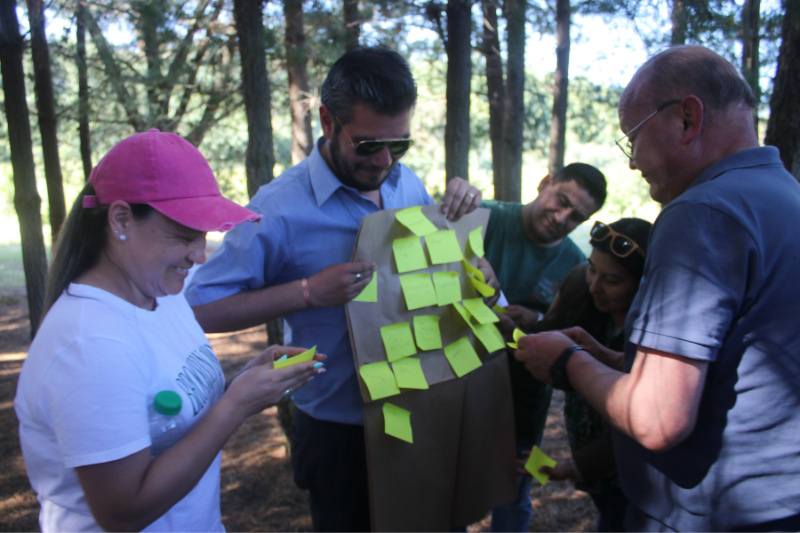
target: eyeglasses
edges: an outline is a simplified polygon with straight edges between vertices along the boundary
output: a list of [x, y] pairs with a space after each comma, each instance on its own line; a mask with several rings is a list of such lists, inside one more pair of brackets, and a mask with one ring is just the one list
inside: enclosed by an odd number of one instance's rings
[[649, 120], [667, 107], [681, 102], [683, 100], [673, 100], [663, 104], [636, 126], [633, 128], [626, 134], [618, 140], [615, 140], [615, 143], [629, 160], [633, 160], [633, 146], [630, 141], [622, 142], [627, 138], [629, 138], [631, 134], [641, 127]]
[[621, 258], [625, 258], [631, 255], [635, 251], [644, 259], [647, 253], [632, 239], [616, 231], [609, 226], [597, 220], [590, 232], [591, 239], [596, 242], [601, 242], [611, 237], [612, 239], [610, 247], [611, 251], [617, 256]]
[[361, 141], [357, 144], [355, 144], [339, 118], [334, 115], [334, 117], [340, 125], [348, 138], [357, 156], [367, 157], [375, 154], [382, 150], [384, 147], [388, 147], [391, 154], [396, 155], [406, 152], [415, 142], [410, 138], [378, 139]]

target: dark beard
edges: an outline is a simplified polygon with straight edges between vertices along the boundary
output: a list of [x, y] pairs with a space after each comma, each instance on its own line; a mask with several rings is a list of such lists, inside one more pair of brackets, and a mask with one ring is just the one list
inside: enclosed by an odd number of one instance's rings
[[343, 185], [350, 187], [360, 192], [371, 192], [379, 189], [397, 165], [398, 160], [395, 160], [383, 179], [378, 182], [372, 183], [364, 183], [359, 181], [355, 178], [350, 170], [345, 167], [340, 156], [341, 150], [338, 136], [336, 135], [329, 141], [329, 149], [330, 159], [333, 167], [332, 172]]

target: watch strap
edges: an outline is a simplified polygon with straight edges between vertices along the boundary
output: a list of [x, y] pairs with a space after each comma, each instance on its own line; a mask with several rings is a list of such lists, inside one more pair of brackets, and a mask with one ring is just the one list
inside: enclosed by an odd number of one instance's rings
[[573, 391], [575, 390], [571, 384], [566, 370], [566, 366], [571, 356], [576, 352], [585, 349], [578, 344], [574, 344], [564, 349], [564, 350], [555, 361], [551, 367], [549, 372], [555, 388], [567, 391]]

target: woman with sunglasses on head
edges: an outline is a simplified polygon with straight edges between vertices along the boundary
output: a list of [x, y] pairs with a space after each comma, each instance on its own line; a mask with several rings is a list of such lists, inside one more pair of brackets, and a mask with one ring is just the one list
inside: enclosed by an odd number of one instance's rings
[[[637, 218], [623, 218], [609, 225], [597, 221], [590, 233], [592, 250], [588, 262], [577, 266], [567, 275], [549, 311], [530, 333], [571, 328], [581, 340], [580, 344], [588, 343], [604, 346], [594, 353], [604, 353], [603, 363], [621, 370], [624, 326], [626, 316], [636, 294], [643, 271], [651, 223]], [[600, 515], [599, 531], [622, 531], [627, 500], [622, 492], [617, 475], [609, 430], [602, 418], [578, 392], [566, 392], [564, 414], [572, 455], [570, 459], [559, 461], [555, 467], [542, 467], [541, 471], [549, 474], [553, 480], [571, 479], [578, 489], [589, 493]]]
[[206, 231], [223, 231], [243, 222], [260, 220], [260, 216], [223, 198], [206, 160], [195, 147], [177, 135], [152, 130], [123, 139], [94, 167], [87, 185], [77, 199], [55, 246], [47, 286], [46, 315], [32, 344], [20, 376], [15, 403], [23, 454], [31, 483], [41, 505], [40, 524], [42, 531], [136, 530], [169, 531], [223, 531], [219, 505], [221, 447], [246, 418], [274, 404], [324, 370], [321, 362], [310, 361], [274, 370], [272, 361], [281, 354], [296, 356], [304, 349], [273, 346], [251, 361], [227, 384], [220, 365], [181, 291], [191, 266], [205, 262]]

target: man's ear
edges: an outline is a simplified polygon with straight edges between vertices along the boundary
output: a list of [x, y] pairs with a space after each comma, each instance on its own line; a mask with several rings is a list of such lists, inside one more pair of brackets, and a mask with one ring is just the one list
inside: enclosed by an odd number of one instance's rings
[[689, 95], [682, 100], [676, 107], [682, 121], [682, 141], [686, 143], [690, 142], [697, 138], [702, 132], [705, 111], [703, 103], [699, 98], [693, 95]]
[[332, 140], [333, 138], [335, 127], [334, 120], [333, 116], [330, 111], [325, 104], [321, 104], [319, 109], [320, 117], [320, 122], [324, 137], [328, 140]]
[[541, 180], [536, 190], [540, 193], [545, 189], [551, 186], [553, 182], [553, 177], [549, 174], [548, 174]]

